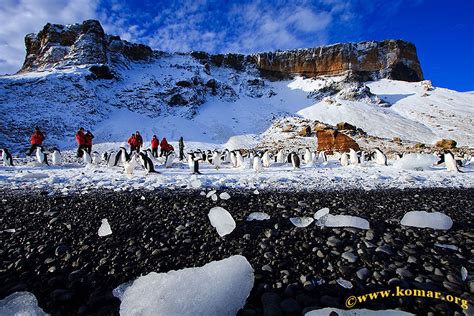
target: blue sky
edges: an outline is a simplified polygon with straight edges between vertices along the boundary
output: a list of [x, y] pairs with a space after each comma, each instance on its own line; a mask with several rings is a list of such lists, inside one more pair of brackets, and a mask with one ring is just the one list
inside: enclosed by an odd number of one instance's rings
[[23, 38], [25, 34], [39, 31], [46, 22], [69, 24], [91, 18], [99, 19], [108, 33], [119, 35], [125, 39], [146, 44], [155, 49], [170, 51], [202, 50], [212, 52], [237, 52], [246, 53], [282, 49], [310, 47], [339, 42], [368, 40], [401, 39], [413, 42], [417, 48], [425, 78], [433, 80], [435, 85], [461, 91], [474, 90], [474, 1], [408, 0], [371, 0], [267, 1], [222, 1], [200, 0], [167, 1], [81, 0], [2, 0], [0, 18], [3, 22], [0, 28], [0, 73], [14, 72], [21, 66], [24, 56]]

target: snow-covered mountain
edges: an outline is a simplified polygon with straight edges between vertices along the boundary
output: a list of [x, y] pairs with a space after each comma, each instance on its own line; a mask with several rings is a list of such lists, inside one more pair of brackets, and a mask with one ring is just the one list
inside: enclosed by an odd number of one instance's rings
[[202, 52], [172, 54], [154, 51], [147, 46], [129, 43], [115, 36], [106, 35], [98, 21], [86, 21], [81, 24], [65, 26], [48, 24], [40, 33], [26, 35], [27, 54], [24, 65], [18, 74], [0, 77], [0, 146], [8, 146], [20, 151], [27, 146], [30, 133], [36, 125], [47, 131], [47, 145], [74, 146], [74, 132], [81, 126], [94, 131], [96, 143], [125, 141], [132, 132], [139, 129], [147, 141], [153, 134], [173, 140], [181, 136], [190, 141], [209, 143], [213, 146], [228, 143], [257, 144], [282, 117], [293, 117], [320, 121], [334, 125], [342, 121], [355, 125], [371, 135], [390, 139], [394, 137], [431, 144], [441, 138], [455, 139], [459, 145], [474, 146], [472, 127], [474, 123], [474, 95], [435, 87], [428, 81], [424, 81], [414, 45], [401, 41], [366, 42], [338, 44], [320, 48], [248, 55], [212, 55]]

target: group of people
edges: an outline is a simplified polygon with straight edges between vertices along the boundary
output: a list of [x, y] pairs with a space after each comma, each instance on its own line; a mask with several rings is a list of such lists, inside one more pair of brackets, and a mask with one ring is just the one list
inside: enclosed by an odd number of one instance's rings
[[[77, 152], [77, 157], [82, 158], [84, 151], [85, 151], [91, 155], [94, 136], [88, 129], [87, 131], [82, 127], [75, 133], [75, 138], [78, 145]], [[170, 152], [174, 151], [174, 147], [168, 143], [165, 137], [160, 142], [156, 135], [153, 135], [151, 142], [152, 155], [155, 157], [167, 156]], [[37, 126], [30, 140], [31, 146], [27, 153], [29, 157], [37, 148], [42, 146], [45, 136]], [[139, 131], [137, 131], [131, 135], [127, 142], [130, 146], [131, 152], [136, 151], [138, 153], [143, 145], [143, 139]], [[183, 137], [180, 137], [179, 142], [179, 159], [184, 160], [184, 142]], [[160, 149], [160, 153], [158, 155], [158, 149]]]

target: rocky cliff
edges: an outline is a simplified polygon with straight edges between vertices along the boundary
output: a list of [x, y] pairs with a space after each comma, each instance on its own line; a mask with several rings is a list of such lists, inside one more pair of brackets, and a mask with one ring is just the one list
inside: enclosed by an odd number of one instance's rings
[[[314, 48], [251, 54], [253, 55], [229, 54], [220, 54], [214, 55], [203, 52], [192, 52], [191, 56], [197, 59], [207, 67], [211, 65], [231, 67], [238, 71], [244, 70], [248, 66], [255, 66], [265, 77], [282, 78], [297, 74], [312, 77], [322, 75], [338, 75], [349, 72], [353, 73], [355, 77], [362, 81], [384, 78], [407, 81], [420, 81], [424, 79], [414, 44], [398, 40], [388, 40], [379, 42], [344, 43]], [[116, 36], [106, 35], [99, 21], [87, 20], [81, 24], [65, 25], [48, 24], [37, 34], [29, 34], [25, 37], [26, 55], [24, 64], [20, 72], [47, 70], [51, 68], [62, 68], [70, 66], [103, 64], [127, 66], [127, 62], [132, 61], [150, 62], [154, 57], [162, 56], [160, 52], [153, 51], [150, 47], [140, 44], [133, 44], [123, 40]]]

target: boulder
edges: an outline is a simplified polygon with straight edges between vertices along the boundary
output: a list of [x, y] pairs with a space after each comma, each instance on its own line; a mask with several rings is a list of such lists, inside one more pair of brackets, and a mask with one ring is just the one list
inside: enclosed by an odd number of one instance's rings
[[339, 130], [348, 130], [355, 131], [357, 130], [356, 126], [350, 124], [346, 122], [339, 122], [338, 124], [337, 122], [336, 128]]
[[357, 151], [361, 150], [360, 149], [359, 145], [350, 137], [336, 130], [329, 129], [327, 130], [317, 131], [317, 140], [318, 146], [317, 151], [324, 151], [327, 153], [333, 153], [334, 151], [343, 152], [347, 152], [351, 148]]
[[303, 137], [307, 137], [311, 136], [311, 127], [307, 125], [305, 126], [303, 126], [298, 133], [299, 136]]
[[436, 142], [435, 146], [444, 149], [452, 149], [456, 148], [457, 144], [458, 143], [454, 140], [450, 139], [441, 139]]
[[316, 123], [313, 128], [316, 132], [319, 131], [323, 131], [329, 129], [331, 129], [328, 125], [320, 122], [316, 122]]

